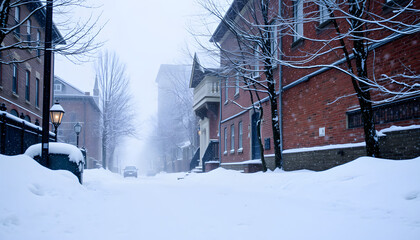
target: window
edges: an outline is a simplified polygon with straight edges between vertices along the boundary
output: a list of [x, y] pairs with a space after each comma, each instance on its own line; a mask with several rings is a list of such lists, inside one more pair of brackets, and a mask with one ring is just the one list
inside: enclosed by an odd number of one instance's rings
[[234, 136], [235, 135], [234, 132], [234, 124], [232, 124], [231, 127], [231, 151], [229, 152], [233, 153], [234, 151], [234, 145], [235, 141]]
[[39, 58], [41, 54], [41, 34], [39, 30], [37, 30], [37, 40], [36, 38], [37, 44], [37, 57]]
[[17, 65], [18, 64], [14, 63], [12, 65], [13, 70], [12, 83], [12, 92], [16, 94], [18, 94], [18, 70]]
[[[14, 17], [15, 23], [17, 26], [20, 22], [20, 7], [15, 7], [15, 15]], [[20, 37], [20, 26], [19, 26], [14, 30], [16, 31], [14, 31], [17, 36]]]
[[227, 129], [225, 126], [224, 131], [224, 154], [228, 153], [227, 152]]
[[30, 45], [31, 37], [31, 20], [28, 19], [27, 22], [27, 40], [29, 45]]
[[25, 92], [25, 97], [26, 101], [30, 101], [30, 72], [28, 71], [26, 71], [26, 77]]
[[235, 78], [235, 95], [238, 95], [239, 93], [239, 81], [240, 77], [239, 79], [239, 74], [237, 71]]
[[14, 109], [13, 108], [10, 112], [10, 114], [12, 114], [14, 116], [19, 117], [19, 116], [18, 112]]
[[259, 77], [259, 67], [260, 69], [259, 62], [259, 57], [260, 59], [259, 51], [259, 47], [257, 43], [254, 47], [254, 65], [253, 69], [252, 76], [256, 78], [257, 77]]
[[[374, 124], [382, 124], [392, 122], [403, 121], [420, 118], [420, 97], [413, 97], [388, 103], [380, 104], [372, 107], [374, 120]], [[360, 109], [346, 112], [347, 118], [347, 124], [349, 129], [363, 127], [362, 114]]]
[[336, 2], [333, 0], [330, 1], [326, 0], [324, 1], [320, 1], [319, 5], [320, 17], [320, 24], [325, 22], [329, 20], [330, 20], [330, 14], [328, 10], [328, 5], [331, 9], [332, 5]]
[[295, 30], [294, 37], [294, 41], [296, 41], [303, 37], [303, 0], [297, 0], [295, 1], [294, 2], [293, 10], [294, 16], [294, 32]]
[[39, 96], [40, 94], [39, 93], [40, 81], [37, 77], [36, 79], [36, 84], [35, 89], [36, 93], [35, 100], [35, 106], [39, 108]]
[[276, 28], [275, 23], [274, 21], [271, 25], [269, 34], [270, 40], [270, 52], [272, 60], [272, 65], [273, 67], [277, 66], [276, 61], [276, 60], [278, 56], [277, 52], [278, 54], [277, 47], [278, 49], [277, 31], [277, 26]]
[[225, 105], [228, 101], [228, 78], [226, 78], [225, 83]]
[[238, 125], [238, 152], [242, 151], [243, 147], [242, 136], [243, 138], [243, 130], [242, 121], [240, 121]]
[[61, 92], [62, 90], [62, 85], [60, 84], [54, 84], [54, 92]]

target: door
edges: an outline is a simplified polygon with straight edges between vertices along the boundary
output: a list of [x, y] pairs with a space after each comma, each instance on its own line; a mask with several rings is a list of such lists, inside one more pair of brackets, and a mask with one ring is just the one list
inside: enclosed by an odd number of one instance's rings
[[252, 159], [260, 159], [261, 157], [260, 147], [258, 139], [257, 127], [257, 123], [259, 119], [259, 113], [254, 113], [252, 116], [252, 124], [251, 128], [252, 132], [251, 145], [252, 145], [251, 149], [252, 153]]

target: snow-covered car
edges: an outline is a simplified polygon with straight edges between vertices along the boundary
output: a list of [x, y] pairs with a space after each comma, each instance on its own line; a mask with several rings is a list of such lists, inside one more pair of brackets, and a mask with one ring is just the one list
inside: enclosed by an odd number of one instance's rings
[[137, 179], [137, 171], [138, 171], [136, 167], [134, 166], [126, 166], [124, 169], [124, 177], [136, 177]]

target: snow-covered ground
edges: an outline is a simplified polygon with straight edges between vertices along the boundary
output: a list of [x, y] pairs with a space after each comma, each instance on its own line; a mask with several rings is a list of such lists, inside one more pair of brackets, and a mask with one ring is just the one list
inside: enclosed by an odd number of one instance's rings
[[53, 171], [43, 168], [27, 156], [6, 157], [0, 154], [0, 240], [23, 239], [61, 240], [120, 239], [267, 239], [304, 239], [341, 240], [346, 239], [415, 240], [420, 239], [420, 157], [414, 160], [396, 161], [367, 158], [360, 158], [350, 163], [323, 172], [301, 171], [288, 172], [278, 171], [266, 173], [243, 174], [233, 171], [218, 169], [206, 174], [191, 174], [180, 180], [186, 174], [160, 174], [154, 177], [144, 177], [125, 179], [121, 176], [99, 169], [85, 171], [84, 185], [79, 185], [76, 177], [65, 171]]

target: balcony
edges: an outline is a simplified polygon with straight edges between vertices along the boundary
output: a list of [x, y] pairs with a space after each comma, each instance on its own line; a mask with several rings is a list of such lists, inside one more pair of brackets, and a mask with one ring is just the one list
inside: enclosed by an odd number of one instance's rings
[[193, 109], [198, 116], [202, 117], [206, 114], [207, 110], [212, 110], [213, 107], [218, 105], [220, 101], [220, 91], [219, 82], [216, 77], [205, 77], [201, 83], [194, 89], [194, 100]]

